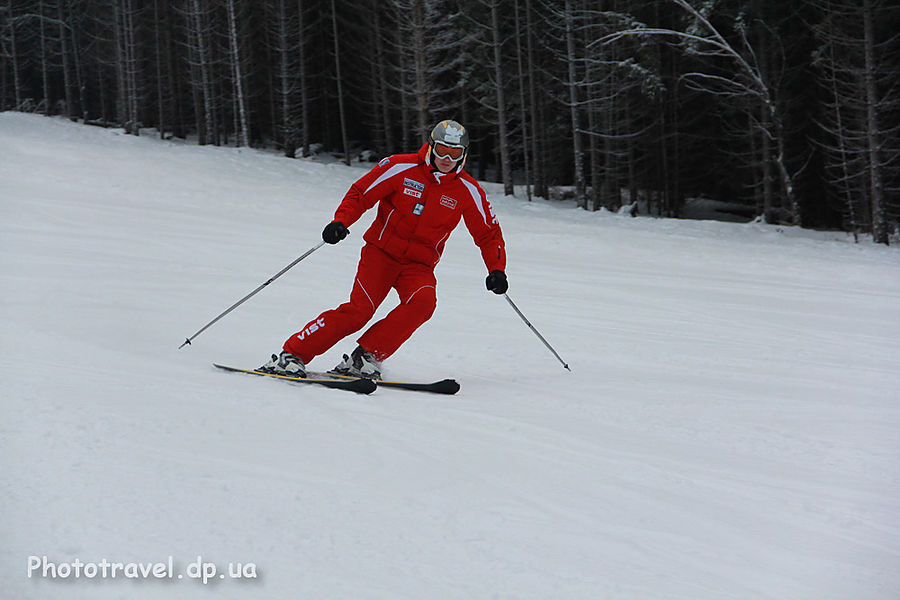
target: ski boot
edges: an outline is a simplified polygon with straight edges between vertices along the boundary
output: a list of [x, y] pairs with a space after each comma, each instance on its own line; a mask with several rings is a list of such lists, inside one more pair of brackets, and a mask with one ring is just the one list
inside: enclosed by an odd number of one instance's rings
[[333, 369], [333, 372], [341, 375], [373, 379], [377, 380], [381, 378], [381, 363], [375, 359], [373, 355], [365, 350], [360, 345], [349, 356], [344, 353], [342, 362]]
[[283, 350], [279, 355], [272, 354], [270, 361], [258, 369], [262, 372], [284, 376], [306, 378], [307, 375], [304, 363], [298, 358]]

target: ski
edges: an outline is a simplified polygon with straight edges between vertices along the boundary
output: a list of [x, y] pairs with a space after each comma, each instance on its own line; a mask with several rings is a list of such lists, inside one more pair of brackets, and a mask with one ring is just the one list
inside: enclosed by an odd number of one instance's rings
[[[402, 389], [408, 390], [450, 395], [456, 394], [460, 389], [460, 385], [455, 379], [445, 379], [433, 382], [417, 382], [399, 381], [375, 379], [374, 382], [380, 387]], [[343, 380], [352, 380], [354, 377], [329, 371], [326, 373], [311, 373], [309, 374], [318, 377], [329, 377], [339, 378]]]
[[443, 380], [427, 383], [411, 382], [393, 381], [375, 380], [379, 386], [415, 391], [419, 391], [439, 394], [454, 395], [460, 390], [460, 385], [455, 379], [443, 379]]
[[368, 395], [377, 389], [377, 383], [371, 379], [348, 377], [335, 377], [328, 374], [316, 373], [310, 373], [304, 378], [274, 374], [261, 371], [231, 367], [214, 363], [214, 367], [231, 372], [236, 372], [279, 379], [292, 382], [319, 385], [330, 388], [346, 390]]

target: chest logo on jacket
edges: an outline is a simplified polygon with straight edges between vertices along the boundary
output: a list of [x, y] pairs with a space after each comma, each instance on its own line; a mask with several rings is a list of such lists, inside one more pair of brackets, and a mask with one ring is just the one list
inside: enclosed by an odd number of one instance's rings
[[445, 195], [442, 195], [440, 202], [441, 205], [451, 209], [455, 209], [457, 205], [457, 200]]
[[413, 180], [409, 178], [404, 178], [404, 186], [415, 189], [421, 192], [424, 191], [425, 187], [423, 183]]
[[408, 188], [404, 188], [403, 193], [407, 195], [409, 195], [416, 198], [421, 198], [422, 192], [414, 189]]

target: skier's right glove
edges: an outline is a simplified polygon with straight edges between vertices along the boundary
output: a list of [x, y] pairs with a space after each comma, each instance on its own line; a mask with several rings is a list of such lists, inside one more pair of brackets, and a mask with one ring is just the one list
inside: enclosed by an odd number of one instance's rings
[[508, 289], [508, 281], [504, 272], [499, 270], [495, 270], [490, 272], [486, 279], [486, 286], [488, 290], [493, 292], [496, 294], [504, 294]]
[[336, 244], [342, 240], [348, 235], [349, 231], [343, 223], [339, 221], [333, 221], [325, 227], [322, 233], [322, 237], [325, 242], [329, 244]]

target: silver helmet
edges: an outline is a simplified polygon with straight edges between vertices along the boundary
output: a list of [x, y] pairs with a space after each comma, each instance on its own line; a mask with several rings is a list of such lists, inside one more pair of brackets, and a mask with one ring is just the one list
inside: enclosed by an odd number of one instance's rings
[[469, 143], [469, 136], [466, 128], [456, 121], [452, 120], [443, 120], [436, 125], [431, 131], [430, 140], [432, 144], [439, 142], [452, 147], [460, 147], [467, 150]]
[[432, 158], [449, 158], [458, 163], [457, 170], [461, 169], [465, 160], [469, 143], [469, 135], [465, 128], [457, 122], [452, 120], [443, 120], [432, 129], [429, 142]]

